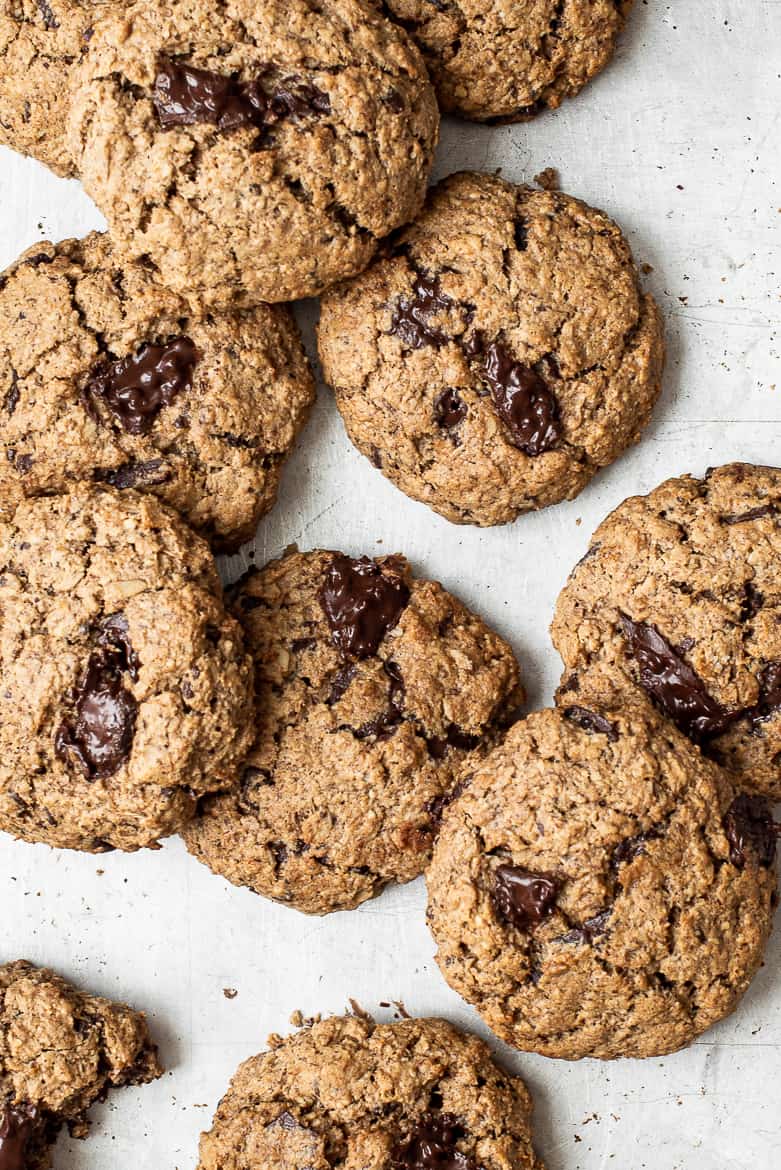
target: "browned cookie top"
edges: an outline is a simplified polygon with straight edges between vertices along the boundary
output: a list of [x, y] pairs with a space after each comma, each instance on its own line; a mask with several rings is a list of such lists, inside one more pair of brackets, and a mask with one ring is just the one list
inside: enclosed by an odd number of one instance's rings
[[412, 34], [421, 48], [443, 109], [477, 121], [524, 122], [547, 108], [557, 108], [565, 97], [574, 95], [609, 62], [633, 0], [515, 0], [511, 5], [494, 0], [386, 0], [387, 8]]
[[508, 645], [437, 583], [413, 578], [403, 557], [351, 558], [338, 552], [289, 553], [243, 581], [233, 594], [233, 609], [242, 624], [256, 667], [255, 743], [236, 793], [204, 800], [200, 815], [184, 832], [188, 848], [218, 874], [306, 912], [320, 914], [351, 907], [376, 894], [390, 881], [409, 881], [424, 869], [445, 799], [465, 762], [480, 755], [522, 696], [518, 666]]
[[776, 901], [775, 828], [768, 804], [761, 798], [739, 794], [724, 771], [707, 759], [641, 696], [597, 694], [585, 686], [578, 701], [563, 709], [542, 711], [517, 724], [476, 771], [467, 789], [446, 813], [428, 874], [430, 924], [438, 945], [437, 959], [445, 979], [476, 1008], [498, 1035], [518, 1048], [556, 1057], [645, 1057], [677, 1050], [733, 1010], [761, 963]]
[[0, 828], [25, 840], [90, 851], [139, 848], [177, 830], [192, 814], [199, 795], [232, 783], [250, 741], [252, 671], [237, 624], [225, 613], [215, 567], [205, 543], [153, 497], [107, 489], [79, 487], [70, 494], [21, 502], [11, 519], [0, 523]]
[[223, 315], [193, 313], [183, 298], [161, 287], [145, 264], [119, 261], [107, 235], [93, 234], [83, 240], [35, 246], [0, 277], [0, 515], [9, 516], [21, 498], [66, 490], [76, 482], [105, 482], [117, 488], [150, 491], [177, 509], [218, 548], [234, 548], [254, 535], [259, 517], [274, 503], [282, 466], [307, 416], [315, 392], [312, 376], [293, 318], [285, 307], [264, 305]]
[[646, 496], [628, 498], [595, 530], [588, 553], [572, 574], [559, 599], [552, 628], [553, 641], [565, 662], [561, 701], [575, 701], [581, 667], [592, 666], [644, 689], [660, 710], [709, 755], [734, 770], [742, 787], [781, 799], [781, 592], [779, 577], [781, 549], [781, 469], [733, 464], [712, 470], [702, 479], [686, 476], [668, 480]]
[[618, 227], [600, 212], [565, 194], [517, 187], [492, 175], [460, 172], [432, 190], [424, 212], [363, 275], [330, 291], [323, 299], [319, 335], [320, 355], [348, 433], [360, 450], [402, 490], [455, 522], [488, 525], [507, 522], [522, 512], [575, 496], [599, 469], [614, 460], [643, 430], [659, 391], [664, 349], [660, 318], [654, 300], [641, 292], [629, 248]]
[[161, 1075], [162, 1070], [143, 1015], [121, 1004], [82, 993], [51, 972], [20, 960], [0, 966], [0, 1169], [5, 1170], [46, 1170], [51, 1164], [51, 1148], [65, 1123], [74, 1137], [85, 1137], [89, 1131], [88, 1108], [115, 1086], [150, 1082]]
[[423, 200], [438, 131], [437, 104], [421, 57], [406, 33], [358, 0], [229, 0], [216, 6], [208, 0], [166, 0], [115, 11], [96, 23], [88, 57], [76, 77], [69, 142], [86, 187], [108, 219], [116, 247], [126, 258], [144, 258], [157, 268], [159, 280], [186, 296], [214, 304], [289, 300], [317, 293], [334, 281], [361, 270], [373, 255], [378, 240], [416, 214]]
[[237, 1072], [216, 1113], [212, 1129], [201, 1137], [199, 1170], [352, 1170], [359, 1167], [393, 1170], [544, 1170], [531, 1147], [531, 1099], [522, 1081], [498, 1068], [484, 1042], [438, 1019], [412, 1019], [377, 1027], [369, 1019], [330, 1018], [285, 1040], [269, 1052], [246, 1061]]

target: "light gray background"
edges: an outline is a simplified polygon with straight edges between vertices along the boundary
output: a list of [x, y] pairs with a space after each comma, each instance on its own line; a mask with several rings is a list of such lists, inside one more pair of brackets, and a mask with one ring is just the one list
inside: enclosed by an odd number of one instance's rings
[[[615, 63], [579, 97], [530, 125], [492, 129], [450, 123], [444, 126], [437, 175], [465, 167], [498, 169], [514, 180], [529, 180], [547, 165], [559, 167], [563, 188], [609, 211], [627, 231], [639, 262], [654, 266], [646, 281], [665, 311], [669, 354], [663, 397], [644, 440], [573, 502], [488, 532], [455, 527], [399, 494], [347, 443], [328, 390], [321, 390], [316, 412], [286, 473], [279, 505], [257, 534], [257, 561], [275, 555], [292, 541], [360, 552], [405, 551], [419, 572], [439, 578], [508, 635], [521, 657], [534, 707], [550, 702], [560, 665], [546, 633], [557, 592], [599, 520], [628, 494], [649, 489], [666, 476], [733, 459], [781, 463], [779, 112], [781, 108], [781, 3], [777, 0], [638, 0]], [[424, 882], [392, 890], [355, 912], [312, 920], [228, 885], [188, 858], [178, 840], [137, 856], [81, 856], [3, 840], [0, 847], [3, 960], [23, 956], [147, 1010], [169, 1073], [153, 1087], [122, 1091], [94, 1111], [93, 1137], [85, 1144], [61, 1140], [57, 1170], [183, 1170], [195, 1166], [197, 1141], [239, 1060], [261, 1049], [268, 1031], [285, 1030], [291, 1010], [339, 1012], [351, 996], [371, 1011], [383, 1000], [402, 1000], [413, 1014], [440, 1013], [482, 1031], [475, 1015], [442, 983], [424, 920]], [[502, 1052], [526, 1077], [536, 1096], [538, 1146], [550, 1170], [678, 1170], [771, 1170], [781, 1160], [781, 936], [738, 1013], [685, 1052], [659, 1061], [573, 1064]], [[37, 240], [83, 234], [103, 222], [76, 182], [58, 181], [37, 164], [0, 149], [0, 267]], [[301, 318], [311, 327], [314, 309], [304, 305]]]

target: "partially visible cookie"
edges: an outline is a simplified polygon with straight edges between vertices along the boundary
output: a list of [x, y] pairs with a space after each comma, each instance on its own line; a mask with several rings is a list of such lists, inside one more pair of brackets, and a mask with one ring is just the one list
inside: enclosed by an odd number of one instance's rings
[[558, 107], [564, 98], [574, 95], [609, 63], [633, 0], [526, 0], [521, 4], [504, 5], [485, 0], [475, 0], [468, 5], [449, 0], [386, 0], [387, 9], [411, 32], [424, 54], [442, 109], [476, 121], [501, 122], [527, 121], [543, 110]]
[[24, 501], [0, 528], [0, 828], [24, 840], [95, 852], [113, 848], [135, 850], [177, 830], [193, 813], [199, 795], [232, 783], [250, 742], [252, 672], [237, 623], [225, 613], [216, 569], [207, 547], [175, 515], [150, 496], [82, 486], [67, 495]]
[[439, 1019], [410, 1019], [387, 1025], [375, 1025], [370, 1019], [336, 1016], [282, 1041], [276, 1048], [246, 1061], [238, 1070], [220, 1104], [211, 1130], [201, 1136], [199, 1170], [352, 1170], [360, 1167], [388, 1170], [544, 1170], [531, 1145], [531, 1099], [522, 1081], [497, 1067], [486, 1044]]
[[160, 282], [189, 297], [214, 304], [284, 301], [317, 294], [330, 284], [365, 267], [382, 237], [414, 216], [422, 204], [438, 133], [438, 109], [424, 64], [407, 33], [358, 0], [330, 0], [325, 6], [306, 0], [228, 0], [216, 7], [208, 0], [168, 0], [115, 11], [97, 23], [88, 58], [76, 78], [69, 142], [87, 190], [107, 217], [117, 249], [128, 259], [144, 258], [156, 268]]
[[58, 175], [71, 176], [76, 172], [64, 138], [71, 95], [71, 77], [75, 67], [87, 50], [91, 36], [95, 10], [103, 5], [103, 0], [0, 0], [0, 143], [44, 162]]
[[188, 849], [215, 872], [257, 892], [316, 915], [349, 908], [379, 893], [389, 881], [407, 882], [423, 871], [443, 806], [463, 767], [480, 756], [522, 697], [517, 663], [508, 645], [437, 583], [413, 578], [403, 556], [354, 559], [338, 552], [291, 552], [242, 581], [233, 595], [233, 609], [243, 626], [256, 669], [255, 742], [236, 793], [207, 798], [184, 834]]
[[120, 262], [107, 235], [93, 234], [82, 240], [38, 244], [0, 276], [0, 516], [8, 517], [22, 498], [65, 491], [81, 480], [150, 491], [175, 508], [219, 549], [233, 549], [254, 535], [259, 517], [273, 505], [283, 464], [307, 416], [314, 397], [313, 379], [293, 317], [286, 307], [266, 305], [222, 315], [193, 313], [183, 298], [161, 287], [145, 264]]
[[143, 1015], [120, 1003], [82, 993], [52, 972], [20, 960], [0, 966], [0, 1165], [3, 1170], [46, 1170], [51, 1164], [51, 1149], [61, 1128], [67, 1124], [72, 1137], [85, 1138], [89, 1130], [88, 1110], [95, 1101], [103, 1100], [110, 1089], [121, 1085], [149, 1083], [163, 1074]]
[[552, 638], [565, 663], [561, 702], [577, 702], [578, 677], [584, 667], [605, 671], [614, 682], [623, 679], [625, 686], [639, 685], [677, 726], [705, 752], [735, 772], [739, 786], [781, 800], [781, 490], [781, 469], [732, 463], [709, 471], [702, 480], [688, 475], [666, 481], [648, 495], [626, 499], [596, 530], [585, 558], [573, 572], [559, 598], [552, 627]]
[[578, 494], [592, 477], [639, 437], [659, 393], [664, 351], [661, 317], [651, 296], [642, 293], [629, 248], [618, 227], [603, 214], [562, 193], [517, 187], [491, 174], [459, 173], [432, 190], [424, 212], [363, 275], [328, 292], [323, 299], [318, 339], [323, 367], [352, 442], [400, 489], [455, 522], [494, 525]]
[[497, 1035], [518, 1048], [564, 1059], [655, 1056], [682, 1048], [734, 1009], [761, 963], [777, 899], [775, 825], [765, 800], [738, 793], [726, 772], [707, 759], [641, 696], [592, 692], [585, 686], [577, 704], [536, 713], [516, 725], [476, 771], [467, 789], [446, 812], [428, 875], [430, 925], [438, 945], [437, 962], [448, 983], [474, 1005]]

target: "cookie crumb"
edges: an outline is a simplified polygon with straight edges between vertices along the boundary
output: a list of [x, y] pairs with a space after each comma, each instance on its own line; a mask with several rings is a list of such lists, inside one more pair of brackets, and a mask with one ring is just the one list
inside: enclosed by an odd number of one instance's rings
[[231, 1000], [235, 999], [237, 997], [238, 993], [237, 989], [233, 988], [223, 988], [223, 994], [226, 999]]
[[558, 170], [551, 166], [544, 168], [544, 169], [534, 176], [534, 183], [546, 191], [555, 191], [560, 190], [560, 179]]

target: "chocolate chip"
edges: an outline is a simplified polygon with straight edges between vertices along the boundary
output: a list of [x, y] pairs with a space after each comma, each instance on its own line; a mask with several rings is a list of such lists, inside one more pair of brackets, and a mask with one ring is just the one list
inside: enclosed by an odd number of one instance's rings
[[471, 776], [458, 781], [449, 791], [431, 799], [425, 803], [424, 807], [430, 818], [432, 825], [436, 828], [440, 826], [445, 810], [459, 798], [467, 788]]
[[480, 743], [480, 736], [473, 735], [465, 732], [454, 723], [449, 723], [445, 737], [430, 737], [425, 740], [430, 754], [434, 759], [441, 759], [446, 755], [448, 747], [452, 747], [462, 750], [472, 750]]
[[468, 409], [456, 388], [447, 388], [436, 398], [434, 406], [434, 414], [438, 425], [444, 429], [451, 430], [459, 426], [467, 416]]
[[112, 363], [103, 362], [93, 370], [83, 392], [88, 401], [103, 402], [120, 425], [130, 434], [139, 435], [148, 433], [162, 407], [170, 404], [183, 391], [190, 388], [193, 370], [199, 356], [194, 344], [188, 337], [182, 336], [161, 345], [144, 344], [137, 353]]
[[11, 385], [5, 396], [4, 403], [4, 408], [9, 416], [13, 414], [19, 401], [20, 394], [18, 382], [19, 382], [17, 371], [11, 370]]
[[708, 693], [701, 678], [653, 625], [634, 621], [622, 613], [621, 621], [630, 652], [638, 665], [640, 684], [664, 715], [669, 719], [694, 742], [701, 743], [721, 734], [743, 713], [728, 711]]
[[729, 526], [748, 522], [771, 515], [775, 515], [777, 508], [776, 504], [771, 503], [746, 511], [745, 513], [724, 515], [720, 518], [722, 523]]
[[383, 466], [383, 462], [381, 454], [379, 450], [375, 445], [371, 447], [370, 461], [375, 468], [382, 469]]
[[34, 462], [34, 457], [30, 454], [21, 454], [16, 456], [14, 465], [17, 471], [23, 474], [29, 472]]
[[44, 24], [47, 30], [55, 30], [59, 28], [60, 24], [47, 0], [36, 0], [36, 4], [43, 19]]
[[12, 1104], [8, 1103], [0, 1113], [0, 1170], [27, 1170], [30, 1164], [28, 1157], [32, 1141], [43, 1124], [43, 1120], [37, 1107], [27, 1102]]
[[405, 107], [403, 98], [396, 89], [391, 88], [381, 99], [383, 103], [394, 113], [402, 113]]
[[517, 251], [526, 251], [528, 244], [527, 222], [523, 217], [515, 221], [514, 230], [514, 239]]
[[475, 1161], [458, 1150], [456, 1144], [466, 1136], [465, 1130], [453, 1115], [427, 1113], [422, 1116], [408, 1136], [393, 1147], [390, 1157], [391, 1170], [479, 1170]]
[[333, 557], [319, 595], [320, 601], [331, 631], [332, 641], [344, 657], [365, 658], [375, 654], [387, 632], [396, 625], [409, 600], [410, 590], [401, 577], [389, 572], [367, 557], [353, 558], [337, 552]]
[[66, 763], [76, 763], [89, 779], [105, 778], [114, 774], [126, 760], [132, 747], [138, 706], [134, 697], [123, 685], [122, 679], [125, 672], [137, 678], [138, 660], [128, 639], [126, 622], [122, 615], [112, 615], [103, 625], [97, 637], [97, 645], [91, 654], [82, 677], [67, 697], [74, 713], [62, 721], [55, 735], [55, 753]]
[[501, 341], [494, 341], [485, 350], [485, 376], [491, 390], [492, 400], [497, 414], [509, 431], [513, 444], [529, 456], [535, 457], [554, 447], [561, 437], [558, 404], [556, 397], [536, 371], [515, 360]]
[[454, 301], [440, 290], [439, 276], [431, 277], [418, 273], [413, 282], [411, 296], [401, 296], [392, 312], [390, 333], [398, 336], [404, 345], [417, 350], [427, 346], [438, 348], [450, 341], [448, 335], [436, 326], [430, 323], [430, 318], [436, 313], [445, 311], [455, 305]]
[[619, 738], [617, 725], [599, 714], [581, 706], [573, 705], [564, 709], [563, 716], [585, 730], [606, 735], [609, 741], [616, 742]]
[[766, 868], [771, 866], [775, 858], [777, 837], [781, 828], [775, 824], [769, 803], [764, 797], [741, 794], [733, 800], [724, 817], [724, 828], [730, 847], [730, 862], [741, 870], [749, 859]]
[[741, 620], [745, 622], [753, 619], [764, 605], [764, 596], [750, 580], [744, 583], [744, 597], [741, 607]]
[[330, 113], [331, 106], [328, 95], [293, 74], [273, 86], [269, 82], [268, 71], [256, 79], [243, 81], [161, 57], [154, 85], [153, 100], [160, 124], [164, 129], [200, 123], [213, 124], [221, 133], [247, 126], [263, 127], [288, 118], [296, 120], [304, 116]]
[[341, 700], [347, 690], [355, 675], [356, 671], [356, 666], [352, 663], [341, 668], [332, 679], [331, 689], [326, 700], [327, 705], [332, 706]]
[[548, 873], [537, 873], [522, 868], [504, 864], [497, 867], [493, 874], [492, 902], [498, 917], [521, 931], [529, 931], [552, 913], [561, 884], [560, 880]]
[[357, 739], [362, 740], [371, 738], [380, 741], [389, 740], [403, 720], [403, 703], [405, 688], [403, 677], [397, 664], [391, 661], [383, 662], [383, 668], [390, 681], [388, 703], [386, 710], [379, 715], [356, 728], [341, 727], [341, 730], [349, 729]]
[[160, 457], [146, 461], [131, 461], [112, 469], [104, 469], [96, 472], [96, 479], [120, 490], [154, 486], [168, 482], [171, 478], [172, 472], [168, 465]]
[[592, 944], [596, 938], [606, 933], [608, 922], [612, 913], [611, 908], [606, 908], [591, 918], [586, 920], [580, 925], [570, 930], [555, 941], [579, 945]]
[[614, 847], [611, 857], [611, 868], [615, 874], [622, 865], [645, 853], [645, 846], [648, 841], [660, 839], [660, 831], [653, 828], [639, 834], [625, 838]]

